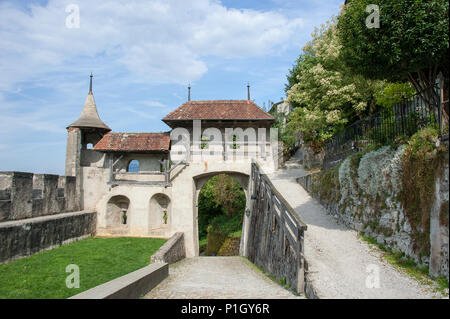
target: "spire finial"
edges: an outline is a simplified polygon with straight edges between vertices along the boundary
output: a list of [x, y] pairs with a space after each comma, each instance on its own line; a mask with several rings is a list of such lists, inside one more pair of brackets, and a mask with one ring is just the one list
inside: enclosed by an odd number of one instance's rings
[[191, 94], [190, 96], [191, 87], [189, 82], [188, 87], [188, 101], [192, 100], [191, 99]]
[[248, 98], [249, 101], [250, 99], [250, 86], [248, 82], [247, 84]]
[[93, 75], [91, 71], [90, 78], [90, 82], [89, 93], [92, 93], [92, 81]]

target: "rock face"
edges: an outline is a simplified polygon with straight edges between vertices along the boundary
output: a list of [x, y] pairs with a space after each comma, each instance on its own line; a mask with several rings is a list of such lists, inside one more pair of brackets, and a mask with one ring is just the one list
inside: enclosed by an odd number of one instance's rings
[[220, 256], [237, 256], [239, 255], [240, 241], [241, 237], [228, 237], [224, 242], [219, 250], [217, 255]]
[[[447, 157], [441, 175], [437, 177], [435, 191], [440, 196], [436, 196], [433, 210], [439, 211], [438, 213], [424, 212], [430, 215], [430, 231], [412, 226], [400, 201], [399, 194], [402, 189], [402, 157], [405, 151], [405, 146], [401, 146], [397, 150], [387, 146], [365, 154], [357, 160], [351, 156], [344, 160], [338, 168], [322, 173], [316, 173], [296, 179], [300, 184], [326, 207], [328, 212], [341, 222], [373, 239], [396, 252], [400, 252], [409, 257], [422, 266], [430, 266], [430, 275], [448, 277], [448, 194], [449, 185], [448, 176], [449, 169]], [[430, 238], [428, 250], [424, 255], [424, 245], [419, 249], [417, 242], [417, 232]]]
[[305, 145], [302, 146], [302, 150], [303, 162], [304, 168], [309, 169], [322, 167], [323, 162], [325, 154], [324, 151], [317, 153], [310, 147]]

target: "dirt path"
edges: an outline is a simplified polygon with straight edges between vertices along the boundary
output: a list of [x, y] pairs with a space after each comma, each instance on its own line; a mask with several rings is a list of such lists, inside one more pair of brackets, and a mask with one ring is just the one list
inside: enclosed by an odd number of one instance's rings
[[295, 295], [288, 291], [254, 268], [249, 261], [240, 257], [196, 257], [185, 259], [169, 266], [169, 277], [148, 293], [144, 298], [151, 299], [168, 298], [191, 299], [201, 299], [205, 298], [212, 299], [263, 299], [268, 298], [283, 299], [304, 298]]
[[[296, 181], [297, 177], [307, 174], [294, 159], [287, 163], [287, 168], [268, 175], [278, 190], [299, 214], [303, 221], [308, 225], [308, 229], [305, 233], [305, 257], [309, 266], [308, 277], [312, 283], [317, 295], [321, 298], [438, 298], [442, 295], [432, 292], [429, 287], [421, 284], [407, 275], [400, 272], [384, 260], [379, 252], [375, 251], [357, 237], [357, 232], [349, 229], [345, 226], [337, 223], [335, 219], [326, 213], [325, 209], [304, 190]], [[376, 288], [377, 284], [377, 273], [379, 280], [379, 288]], [[370, 289], [366, 286], [368, 282]]]

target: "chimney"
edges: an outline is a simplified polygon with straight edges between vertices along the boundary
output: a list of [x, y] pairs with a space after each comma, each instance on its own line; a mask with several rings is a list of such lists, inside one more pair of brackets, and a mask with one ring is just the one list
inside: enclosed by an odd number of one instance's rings
[[249, 102], [250, 100], [250, 86], [248, 82], [247, 84], [248, 98]]
[[188, 101], [192, 100], [191, 99], [191, 93], [190, 95], [191, 87], [189, 82], [188, 89]]

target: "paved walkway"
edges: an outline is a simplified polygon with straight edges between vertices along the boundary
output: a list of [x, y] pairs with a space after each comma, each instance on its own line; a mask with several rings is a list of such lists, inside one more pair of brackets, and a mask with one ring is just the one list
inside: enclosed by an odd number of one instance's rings
[[[319, 298], [440, 298], [440, 294], [432, 292], [429, 286], [422, 285], [405, 274], [401, 273], [383, 259], [380, 253], [371, 248], [357, 237], [357, 232], [349, 229], [345, 226], [340, 224], [332, 217], [326, 213], [325, 209], [304, 190], [296, 181], [297, 177], [307, 174], [294, 158], [287, 163], [286, 168], [277, 171], [269, 176], [278, 190], [298, 213], [301, 218], [308, 226], [305, 236], [305, 256], [309, 266], [308, 277], [311, 281]], [[375, 283], [368, 275], [375, 275], [378, 271], [380, 288], [366, 288], [366, 282]]]
[[149, 299], [168, 298], [191, 299], [201, 299], [205, 298], [212, 299], [267, 299], [271, 298], [280, 299], [290, 299], [299, 298], [303, 299], [303, 297], [296, 296], [276, 283], [254, 268], [250, 262], [243, 258], [239, 257], [196, 257], [185, 259], [169, 266], [169, 277], [143, 297]]

